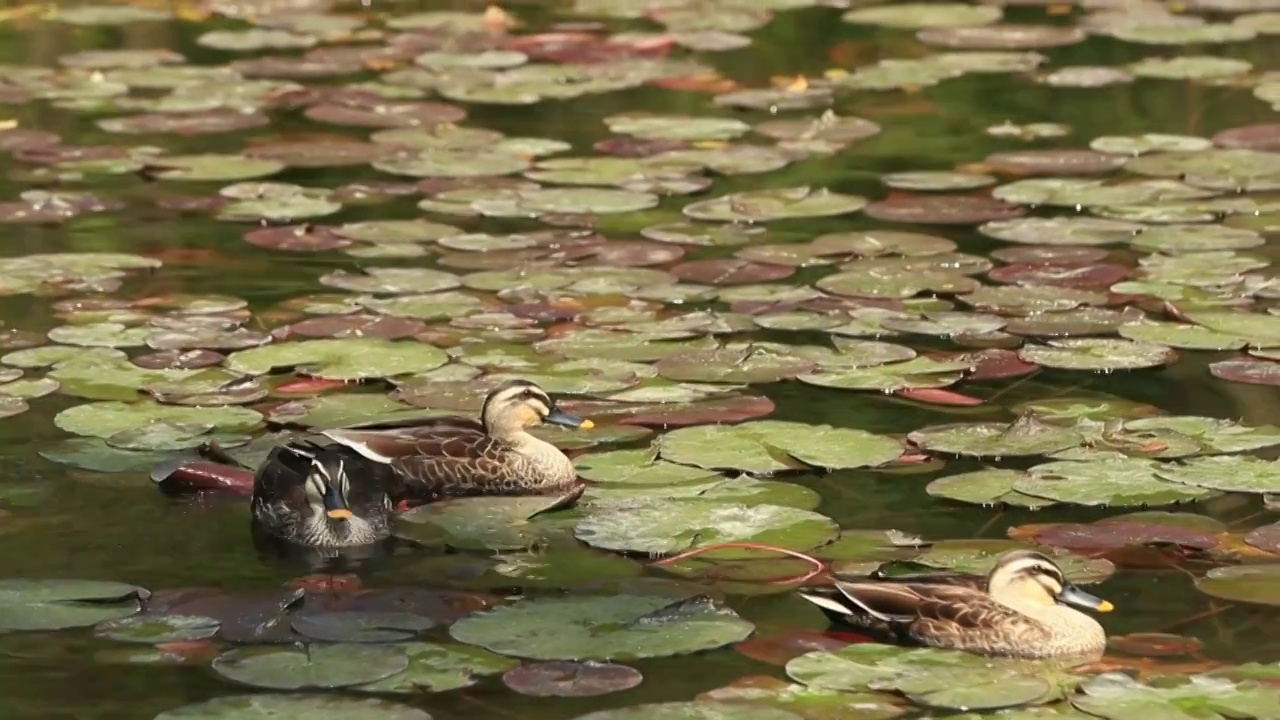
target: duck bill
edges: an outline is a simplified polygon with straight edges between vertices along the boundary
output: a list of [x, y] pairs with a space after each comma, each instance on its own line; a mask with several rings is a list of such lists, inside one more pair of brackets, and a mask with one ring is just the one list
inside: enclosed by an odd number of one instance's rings
[[1084, 591], [1072, 584], [1066, 584], [1057, 599], [1061, 603], [1099, 612], [1111, 612], [1114, 608], [1113, 604], [1109, 602]]
[[327, 517], [334, 520], [348, 520], [354, 516], [348, 505], [344, 496], [339, 489], [331, 485], [324, 497], [324, 506]]
[[591, 420], [581, 418], [577, 416], [564, 412], [558, 409], [552, 409], [543, 421], [547, 423], [577, 429], [589, 429], [595, 426]]

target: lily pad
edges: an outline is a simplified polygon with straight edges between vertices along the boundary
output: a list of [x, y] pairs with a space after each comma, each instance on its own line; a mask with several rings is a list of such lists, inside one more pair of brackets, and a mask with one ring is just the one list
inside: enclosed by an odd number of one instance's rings
[[460, 642], [481, 646], [499, 654], [542, 660], [625, 660], [679, 655], [721, 647], [745, 639], [755, 627], [729, 609], [718, 606], [706, 596], [671, 597], [659, 595], [616, 594], [611, 595], [524, 599], [513, 604], [468, 616], [450, 626], [450, 635]]
[[988, 469], [939, 478], [929, 483], [925, 490], [932, 496], [942, 497], [963, 502], [987, 506], [1005, 504], [1033, 509], [1037, 509], [1055, 504], [1055, 501], [1024, 494], [1014, 490], [1014, 485], [1025, 476], [1022, 471], [999, 469]]
[[898, 441], [861, 430], [783, 421], [764, 420], [733, 425], [697, 426], [677, 429], [663, 436], [658, 445], [660, 457], [672, 462], [710, 469], [733, 469], [756, 473], [766, 473], [803, 468], [807, 465], [829, 468], [853, 468], [875, 466], [890, 462], [900, 456], [903, 448]]
[[353, 611], [304, 613], [294, 618], [291, 624], [294, 631], [313, 640], [340, 643], [387, 643], [408, 640], [417, 634], [434, 626], [436, 621], [426, 617], [404, 612], [385, 613]]
[[148, 597], [149, 593], [140, 587], [123, 583], [102, 581], [59, 579], [30, 579], [12, 578], [0, 580], [0, 631], [19, 631], [53, 630], [88, 626], [132, 616], [140, 610], [139, 599]]
[[518, 665], [518, 662], [480, 648], [447, 643], [410, 642], [397, 645], [409, 658], [409, 667], [403, 672], [382, 680], [350, 688], [358, 692], [399, 693], [442, 692], [472, 686], [482, 677], [507, 671]]
[[1012, 424], [994, 423], [966, 423], [929, 427], [909, 433], [908, 439], [921, 448], [935, 452], [992, 457], [1046, 455], [1080, 445], [1084, 439], [1072, 429], [1042, 423], [1030, 415], [1024, 415]]
[[542, 528], [531, 522], [535, 516], [564, 506], [571, 496], [512, 496], [508, 497], [468, 497], [451, 499], [422, 506], [398, 516], [397, 535], [421, 542], [437, 541], [459, 549], [517, 550], [535, 546], [542, 537]]
[[943, 2], [933, 3], [916, 3], [908, 2], [885, 6], [858, 8], [848, 12], [842, 17], [845, 22], [856, 24], [867, 24], [900, 29], [916, 29], [946, 27], [961, 27], [985, 25], [998, 21], [1002, 15], [1001, 8], [993, 6]]
[[812, 189], [806, 186], [743, 192], [694, 203], [685, 207], [683, 211], [684, 215], [698, 220], [726, 222], [764, 222], [781, 219], [838, 216], [858, 211], [867, 204], [867, 200], [859, 196], [836, 193], [824, 188]]
[[154, 720], [270, 720], [287, 717], [311, 717], [329, 720], [360, 720], [374, 716], [382, 720], [432, 720], [432, 716], [423, 710], [378, 699], [353, 698], [330, 694], [283, 693], [224, 696], [162, 712]]
[[154, 644], [200, 640], [212, 637], [218, 632], [220, 624], [216, 619], [202, 616], [172, 615], [136, 615], [125, 619], [107, 621], [96, 626], [94, 631], [96, 636], [120, 642]]
[[761, 705], [705, 701], [645, 704], [608, 710], [601, 710], [578, 716], [575, 720], [801, 720], [802, 716], [782, 709]]
[[542, 697], [591, 697], [628, 690], [640, 684], [644, 676], [633, 668], [620, 664], [589, 662], [582, 663], [561, 661], [540, 663], [522, 666], [506, 672], [503, 676], [504, 685], [521, 694]]
[[1091, 506], [1128, 506], [1159, 505], [1208, 499], [1218, 493], [1212, 490], [1180, 484], [1162, 479], [1163, 468], [1160, 464], [1149, 460], [1129, 458], [1087, 461], [1060, 461], [1041, 464], [1030, 468], [1025, 476], [1014, 483], [1015, 491], [1056, 501]]
[[446, 364], [449, 356], [443, 351], [424, 343], [413, 341], [392, 341], [373, 338], [346, 338], [342, 339], [324, 339], [275, 344], [233, 352], [226, 360], [227, 367], [240, 372], [258, 375], [265, 374], [276, 368], [296, 368], [307, 375], [336, 380], [357, 380], [426, 372]]
[[1194, 458], [1182, 464], [1162, 466], [1157, 472], [1159, 478], [1194, 487], [1230, 492], [1269, 493], [1280, 492], [1280, 461], [1244, 456], [1214, 456]]
[[1019, 350], [1019, 356], [1025, 361], [1048, 367], [1077, 370], [1109, 371], [1116, 370], [1128, 370], [1155, 367], [1175, 362], [1178, 354], [1167, 346], [1144, 342], [1110, 339], [1078, 338], [1050, 341], [1044, 345], [1026, 346]]
[[594, 509], [576, 525], [575, 536], [594, 547], [617, 551], [667, 554], [684, 551], [699, 546], [727, 542], [746, 542], [761, 543], [798, 550], [807, 550], [833, 540], [839, 529], [829, 518], [810, 511], [776, 505], [762, 504], [749, 506], [704, 499], [679, 499], [640, 505], [610, 505]]
[[396, 646], [352, 644], [333, 644], [296, 647], [242, 647], [225, 652], [213, 661], [212, 668], [218, 674], [235, 682], [255, 687], [282, 690], [319, 689], [335, 689], [370, 683], [390, 677], [405, 670], [409, 664], [408, 656]]
[[226, 431], [242, 431], [256, 429], [262, 423], [262, 416], [255, 411], [234, 406], [214, 407], [192, 407], [172, 406], [143, 401], [134, 403], [114, 402], [90, 403], [69, 408], [55, 416], [54, 425], [68, 432], [87, 437], [110, 438], [120, 433], [135, 432], [141, 427], [153, 423], [165, 423], [170, 425], [211, 427]]

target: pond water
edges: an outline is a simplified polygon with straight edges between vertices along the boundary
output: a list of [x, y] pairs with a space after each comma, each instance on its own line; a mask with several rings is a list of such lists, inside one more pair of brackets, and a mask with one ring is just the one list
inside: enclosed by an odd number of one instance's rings
[[[0, 495], [0, 692], [9, 718], [140, 719], [219, 697], [311, 684], [348, 687], [281, 710], [323, 717], [567, 717], [615, 709], [633, 717], [906, 718], [1035, 705], [1045, 709], [997, 717], [1280, 717], [1280, 529], [1277, 525], [1280, 307], [1274, 270], [1280, 231], [1280, 8], [1267, 0], [1196, 0], [1171, 15], [1162, 3], [876, 4], [797, 0], [580, 0], [489, 9], [478, 3], [212, 0], [0, 9], [0, 367], [0, 429], [7, 468]], [[252, 465], [288, 426], [330, 427], [416, 408], [473, 414], [496, 377], [536, 380], [597, 428], [541, 435], [569, 449], [591, 487], [577, 507], [538, 515], [527, 504], [442, 512], [388, 556], [340, 567], [340, 584], [285, 610], [290, 585], [316, 568], [254, 547], [243, 494], [162, 492], [148, 475], [212, 436]], [[1103, 662], [1071, 676], [1082, 692], [1050, 693], [1047, 670], [974, 664], [973, 694], [941, 698], [953, 674], [904, 655], [826, 656], [819, 676], [787, 659], [850, 642], [794, 591], [806, 563], [743, 549], [663, 568], [652, 561], [702, 544], [751, 541], [812, 554], [855, 576], [894, 560], [981, 574], [1004, 549], [1037, 545], [1118, 609], [1100, 620], [1120, 640]], [[332, 625], [332, 610], [413, 612], [434, 627], [390, 633], [437, 654], [403, 672], [403, 650], [381, 643], [328, 651], [297, 614]], [[539, 697], [518, 693], [520, 659], [614, 659], [642, 673], [609, 673], [598, 697]], [[150, 589], [153, 615], [215, 616], [151, 645], [153, 625], [90, 626], [130, 615], [138, 604], [119, 587], [22, 585], [50, 578], [114, 581]], [[284, 643], [254, 664], [234, 655], [260, 622], [276, 640], [313, 642], [309, 663]], [[268, 708], [201, 704], [172, 717], [263, 718]], [[525, 595], [527, 616], [472, 615], [465, 631], [448, 623]]]

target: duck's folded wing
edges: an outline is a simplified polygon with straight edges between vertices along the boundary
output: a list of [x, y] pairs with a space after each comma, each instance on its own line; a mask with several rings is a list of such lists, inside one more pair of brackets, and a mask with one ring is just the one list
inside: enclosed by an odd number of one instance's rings
[[502, 494], [505, 475], [502, 460], [502, 445], [480, 432], [449, 430], [430, 432], [418, 427], [412, 432], [359, 431], [349, 430], [325, 431], [327, 437], [350, 448], [364, 457], [392, 468], [397, 479], [392, 492], [394, 500], [428, 501], [444, 497], [480, 494]]

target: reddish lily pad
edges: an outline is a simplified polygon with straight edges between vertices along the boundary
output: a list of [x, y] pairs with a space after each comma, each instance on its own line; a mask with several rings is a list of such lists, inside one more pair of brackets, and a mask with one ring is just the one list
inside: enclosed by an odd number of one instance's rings
[[542, 697], [592, 697], [627, 690], [637, 686], [642, 682], [643, 676], [639, 671], [627, 666], [613, 663], [555, 661], [526, 665], [507, 671], [502, 677], [504, 685], [521, 694]]
[[1280, 386], [1280, 362], [1260, 359], [1240, 359], [1236, 360], [1226, 360], [1213, 363], [1209, 366], [1210, 371], [1214, 376], [1230, 381], [1250, 384], [1274, 386]]
[[1025, 208], [988, 198], [969, 196], [917, 196], [878, 201], [868, 204], [865, 209], [866, 214], [876, 219], [904, 223], [953, 225], [975, 225], [986, 222], [1010, 219], [1025, 214]]

